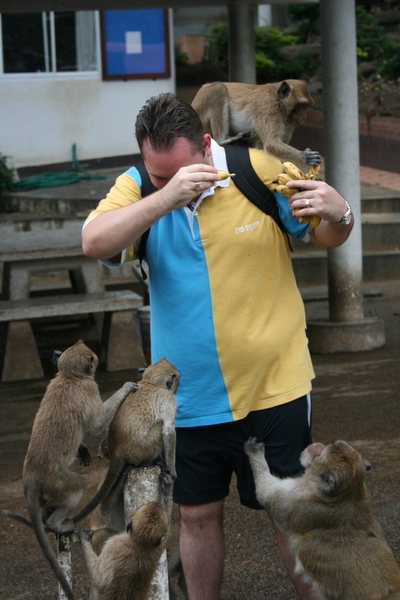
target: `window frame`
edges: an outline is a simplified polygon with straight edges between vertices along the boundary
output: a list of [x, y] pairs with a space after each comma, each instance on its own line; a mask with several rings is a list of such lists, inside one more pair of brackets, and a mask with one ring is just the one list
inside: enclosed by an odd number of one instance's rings
[[32, 11], [39, 12], [42, 16], [49, 13], [50, 29], [50, 46], [49, 61], [51, 70], [47, 72], [4, 73], [4, 60], [3, 49], [2, 26], [2, 15], [0, 12], [0, 80], [13, 80], [17, 81], [21, 80], [25, 81], [78, 79], [101, 79], [102, 69], [101, 36], [100, 15], [98, 10], [90, 11], [94, 13], [96, 37], [95, 48], [97, 65], [95, 70], [85, 71], [56, 71], [56, 56], [55, 33], [55, 11]]

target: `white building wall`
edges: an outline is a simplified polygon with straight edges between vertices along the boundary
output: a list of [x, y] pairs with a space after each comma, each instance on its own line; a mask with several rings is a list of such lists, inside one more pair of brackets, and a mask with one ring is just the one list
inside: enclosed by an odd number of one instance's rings
[[[136, 115], [147, 99], [162, 92], [175, 92], [175, 72], [172, 58], [172, 76], [168, 79], [159, 79], [103, 81], [100, 75], [70, 78], [62, 77], [55, 79], [38, 76], [0, 77], [0, 153], [11, 157], [12, 164], [16, 168], [72, 161], [71, 146], [76, 143], [78, 160], [91, 159], [133, 154], [138, 152], [134, 129]], [[171, 39], [171, 57], [175, 56]]]

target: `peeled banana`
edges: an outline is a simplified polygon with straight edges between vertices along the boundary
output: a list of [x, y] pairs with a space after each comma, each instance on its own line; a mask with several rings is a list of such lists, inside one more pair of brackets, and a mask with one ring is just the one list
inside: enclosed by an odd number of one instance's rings
[[231, 177], [235, 176], [235, 173], [230, 173], [224, 170], [218, 170], [218, 175], [220, 176], [221, 180], [228, 179], [226, 178]]
[[[277, 177], [278, 184], [275, 189], [278, 193], [280, 193], [290, 197], [299, 191], [300, 188], [293, 187], [289, 188], [286, 184], [288, 181], [297, 180], [317, 180], [320, 170], [320, 166], [310, 166], [309, 173], [305, 174], [295, 165], [290, 162], [284, 162], [283, 167], [284, 173], [280, 173]], [[311, 228], [314, 228], [319, 225], [321, 219], [316, 215], [304, 217], [305, 216], [297, 217], [296, 215], [297, 211], [293, 210], [291, 215], [295, 218], [298, 218], [301, 224], [310, 223]]]

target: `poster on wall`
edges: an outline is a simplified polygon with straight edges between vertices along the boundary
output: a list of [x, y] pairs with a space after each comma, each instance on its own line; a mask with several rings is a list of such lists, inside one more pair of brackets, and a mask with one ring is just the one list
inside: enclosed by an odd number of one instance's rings
[[169, 29], [168, 24], [168, 9], [129, 9], [127, 10], [106, 10], [101, 12], [103, 80], [125, 79], [166, 78], [170, 77]]

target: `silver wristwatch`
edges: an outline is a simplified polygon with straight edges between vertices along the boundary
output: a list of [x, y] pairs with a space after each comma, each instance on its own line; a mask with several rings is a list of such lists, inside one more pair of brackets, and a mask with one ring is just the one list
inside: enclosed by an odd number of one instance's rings
[[351, 208], [349, 204], [346, 200], [344, 200], [347, 206], [347, 209], [341, 220], [332, 224], [340, 226], [350, 225], [352, 218], [352, 213], [353, 215]]

